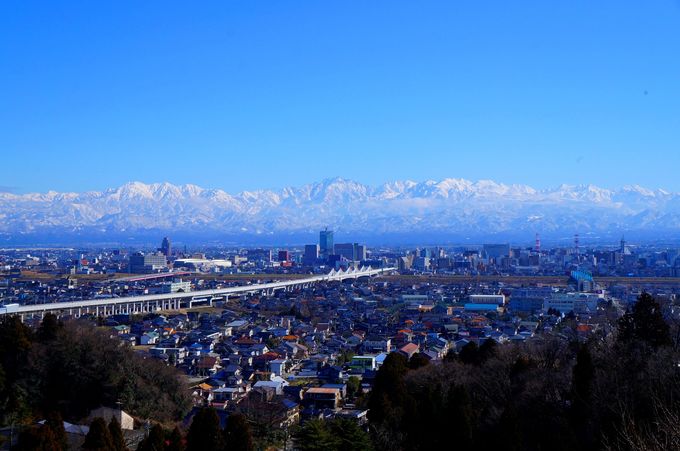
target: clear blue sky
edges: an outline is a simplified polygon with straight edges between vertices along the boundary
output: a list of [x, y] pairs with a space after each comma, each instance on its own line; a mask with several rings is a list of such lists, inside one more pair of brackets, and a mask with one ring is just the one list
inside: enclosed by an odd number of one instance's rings
[[0, 3], [0, 150], [2, 157], [1, 187], [19, 192], [103, 189], [133, 180], [190, 183], [236, 192], [245, 189], [283, 187], [340, 176], [375, 185], [388, 180], [457, 177], [529, 184], [540, 188], [566, 183], [592, 183], [612, 188], [631, 183], [680, 191], [680, 0], [396, 1], [222, 1], [216, 2], [132, 1], [97, 2], [8, 0]]

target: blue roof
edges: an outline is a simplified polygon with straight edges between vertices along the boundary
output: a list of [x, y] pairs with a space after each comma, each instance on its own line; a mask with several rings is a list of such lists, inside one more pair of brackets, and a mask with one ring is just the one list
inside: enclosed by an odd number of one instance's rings
[[474, 310], [493, 311], [497, 311], [498, 305], [496, 304], [486, 304], [470, 303], [466, 303], [463, 307], [467, 310]]
[[574, 280], [579, 281], [583, 280], [592, 282], [593, 280], [592, 274], [586, 271], [580, 270], [576, 271], [571, 271], [571, 276]]

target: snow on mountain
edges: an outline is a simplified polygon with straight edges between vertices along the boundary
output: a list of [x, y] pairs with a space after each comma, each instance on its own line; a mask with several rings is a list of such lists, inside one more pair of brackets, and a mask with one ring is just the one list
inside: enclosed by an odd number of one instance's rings
[[245, 191], [234, 195], [215, 189], [204, 189], [199, 186], [133, 182], [100, 192], [68, 193], [53, 192], [24, 194], [0, 193], [0, 233], [6, 235], [48, 232], [52, 234], [91, 230], [132, 233], [147, 230], [183, 231], [199, 235], [205, 232], [268, 234], [314, 232], [325, 226], [362, 235], [436, 233], [458, 234], [549, 233], [557, 234], [614, 232], [618, 230], [680, 232], [680, 194], [644, 188], [636, 185], [610, 190], [591, 185], [561, 185], [553, 189], [537, 190], [527, 185], [508, 185], [488, 180], [472, 181], [461, 179], [428, 180], [423, 182], [394, 181], [375, 188], [342, 177], [301, 186], [274, 190]]

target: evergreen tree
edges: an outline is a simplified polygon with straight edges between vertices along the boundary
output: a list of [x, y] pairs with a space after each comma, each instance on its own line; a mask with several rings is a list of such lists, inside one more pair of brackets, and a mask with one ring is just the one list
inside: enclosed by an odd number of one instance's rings
[[458, 357], [454, 349], [450, 349], [446, 354], [444, 357], [443, 361], [447, 363], [451, 363], [457, 361]]
[[178, 427], [175, 427], [171, 433], [169, 438], [167, 442], [166, 451], [184, 451], [185, 447], [184, 446], [184, 439]]
[[475, 342], [469, 342], [462, 348], [459, 354], [459, 358], [462, 363], [467, 364], [477, 364], [479, 359], [478, 347]]
[[350, 376], [346, 382], [347, 388], [347, 395], [349, 398], [353, 398], [358, 395], [361, 391], [361, 380], [356, 376]]
[[28, 428], [21, 433], [19, 437], [18, 443], [15, 449], [18, 451], [65, 451], [66, 449], [58, 440], [51, 428], [48, 426], [41, 426], [39, 427], [32, 427]]
[[315, 419], [305, 422], [303, 427], [298, 431], [296, 444], [300, 451], [335, 451], [339, 445], [337, 438], [331, 433], [327, 425], [323, 420]]
[[4, 371], [5, 385], [6, 392], [17, 381], [21, 369], [25, 368], [29, 352], [33, 344], [33, 335], [30, 329], [26, 325], [22, 323], [20, 317], [13, 315], [3, 315], [0, 319], [0, 365]]
[[49, 427], [53, 433], [56, 441], [60, 445], [62, 449], [66, 450], [68, 447], [68, 441], [66, 433], [64, 426], [62, 417], [59, 412], [53, 411], [46, 415], [46, 419], [45, 426]]
[[137, 451], [165, 451], [165, 433], [163, 429], [160, 425], [156, 424], [150, 428], [148, 437], [144, 438], [138, 445]]
[[82, 446], [83, 450], [90, 451], [115, 451], [110, 433], [106, 423], [103, 418], [98, 417], [91, 423], [89, 431]]
[[228, 417], [226, 426], [224, 430], [224, 437], [226, 448], [232, 451], [252, 451], [254, 448], [253, 439], [250, 427], [245, 416], [241, 414], [233, 414]]
[[222, 437], [219, 418], [214, 408], [203, 408], [196, 413], [192, 421], [187, 437], [187, 451], [219, 451], [222, 447]]
[[118, 421], [113, 415], [108, 425], [108, 426], [114, 448], [115, 451], [128, 451], [124, 438], [120, 423]]
[[41, 342], [46, 343], [51, 341], [55, 339], [59, 331], [64, 325], [57, 319], [56, 315], [51, 313], [47, 313], [43, 318], [41, 323], [37, 331], [37, 339]]
[[590, 425], [590, 412], [592, 385], [595, 375], [595, 371], [590, 351], [588, 345], [583, 345], [578, 351], [572, 377], [572, 401], [570, 415], [570, 421], [576, 438], [580, 444], [582, 449], [589, 449], [594, 442]]
[[644, 293], [639, 296], [637, 301], [630, 312], [627, 312], [618, 322], [619, 341], [624, 342], [631, 342], [635, 340], [640, 340], [647, 343], [654, 348], [670, 345], [671, 343], [670, 329], [668, 324], [664, 319], [659, 305], [649, 293]]
[[417, 369], [428, 365], [430, 360], [421, 353], [416, 353], [409, 359], [408, 366], [411, 369]]
[[372, 447], [371, 439], [367, 432], [361, 429], [356, 422], [349, 419], [335, 419], [328, 424], [329, 433], [337, 451], [370, 451]]
[[492, 339], [486, 339], [478, 349], [478, 364], [483, 364], [488, 360], [496, 355], [498, 347], [498, 345], [496, 341]]
[[408, 394], [406, 388], [404, 377], [408, 370], [406, 357], [398, 353], [390, 353], [377, 373], [368, 403], [369, 411], [368, 415], [371, 423], [378, 424], [388, 421], [392, 423], [396, 426], [401, 420], [407, 401]]

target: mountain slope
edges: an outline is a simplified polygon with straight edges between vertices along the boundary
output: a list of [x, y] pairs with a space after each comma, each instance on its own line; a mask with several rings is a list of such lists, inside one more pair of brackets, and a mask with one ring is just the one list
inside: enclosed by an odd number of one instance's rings
[[103, 192], [14, 194], [0, 192], [0, 234], [10, 241], [17, 236], [64, 235], [132, 235], [149, 231], [181, 232], [187, 235], [249, 235], [310, 234], [327, 225], [344, 233], [371, 236], [383, 234], [415, 235], [424, 233], [451, 236], [468, 236], [540, 233], [545, 236], [567, 236], [574, 233], [609, 234], [624, 231], [671, 234], [680, 233], [680, 194], [629, 185], [617, 190], [607, 190], [592, 185], [582, 186], [562, 185], [553, 189], [539, 190], [523, 185], [507, 185], [486, 180], [474, 182], [462, 179], [418, 182], [397, 180], [375, 188], [342, 178], [335, 178], [312, 184], [278, 190], [246, 191], [233, 195], [220, 190], [211, 190], [192, 185], [175, 186], [169, 183], [148, 184], [133, 182]]

